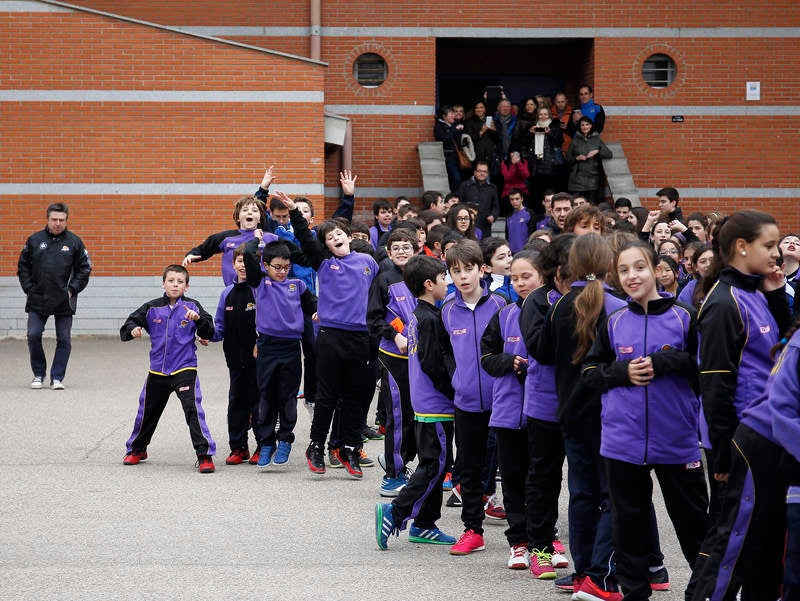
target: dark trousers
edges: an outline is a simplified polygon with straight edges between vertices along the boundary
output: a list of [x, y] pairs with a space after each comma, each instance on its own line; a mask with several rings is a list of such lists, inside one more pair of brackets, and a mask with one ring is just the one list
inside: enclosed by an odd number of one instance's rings
[[[47, 363], [42, 342], [42, 336], [49, 316], [44, 316], [31, 310], [28, 314], [27, 327], [27, 339], [29, 351], [31, 368], [34, 376], [40, 377], [44, 380], [47, 369]], [[56, 337], [56, 346], [50, 374], [52, 380], [63, 381], [71, 351], [71, 329], [73, 321], [73, 315], [54, 316]]]
[[411, 403], [408, 376], [408, 359], [396, 357], [379, 352], [378, 359], [381, 371], [381, 386], [379, 398], [385, 409], [385, 419], [384, 456], [386, 460], [387, 476], [393, 478], [404, 471], [406, 464], [416, 456], [417, 448], [414, 432], [414, 413]]
[[303, 390], [305, 403], [310, 404], [315, 404], [317, 386], [316, 381], [316, 345], [313, 321], [308, 317], [304, 317], [304, 329], [301, 341], [304, 364], [303, 365]]
[[375, 384], [370, 365], [370, 342], [367, 332], [356, 332], [324, 327], [319, 330], [317, 341], [317, 396], [310, 435], [310, 440], [323, 446], [330, 429], [334, 412], [339, 404], [343, 444], [355, 448], [361, 448], [361, 431], [363, 423], [365, 399], [371, 399]]
[[479, 534], [483, 533], [482, 523], [485, 516], [484, 510], [482, 473], [484, 466], [489, 428], [488, 424], [491, 412], [468, 412], [455, 408], [455, 435], [461, 469], [460, 486], [461, 484], [462, 506], [461, 518], [466, 529], [471, 529]]
[[743, 601], [773, 601], [779, 597], [782, 578], [782, 553], [784, 548], [786, 520], [786, 481], [778, 465], [782, 452], [780, 448], [745, 425], [739, 424], [732, 440], [732, 455], [728, 481], [722, 497], [717, 524], [704, 539], [689, 585], [693, 601], [732, 601], [741, 586]]
[[491, 496], [495, 494], [497, 489], [497, 474], [499, 463], [498, 449], [495, 428], [489, 428], [486, 445], [486, 456], [481, 476], [481, 480], [483, 485], [483, 494], [486, 496]]
[[686, 465], [637, 465], [613, 459], [605, 458], [611, 506], [617, 580], [625, 592], [625, 601], [634, 601], [650, 598], [649, 572], [650, 530], [653, 485], [650, 472], [655, 471], [664, 499], [666, 508], [672, 522], [684, 556], [692, 568], [707, 528], [707, 512], [708, 498], [704, 472], [701, 461], [689, 469]]
[[229, 375], [230, 381], [227, 413], [230, 449], [234, 450], [248, 447], [248, 430], [257, 423], [259, 394], [256, 376], [257, 372], [255, 363], [247, 366], [233, 367], [229, 366]]
[[171, 393], [175, 392], [180, 400], [190, 432], [192, 442], [197, 455], [214, 455], [217, 447], [210, 434], [201, 403], [202, 397], [196, 370], [190, 369], [168, 376], [149, 374], [140, 396], [138, 409], [132, 433], [126, 444], [127, 451], [145, 451], [148, 446]]
[[505, 532], [509, 547], [528, 542], [526, 510], [526, 483], [529, 466], [528, 461], [528, 438], [527, 429], [493, 428], [496, 438], [500, 469], [502, 476], [503, 504], [506, 512], [508, 527]]
[[416, 526], [426, 529], [433, 528], [440, 517], [443, 494], [442, 485], [448, 466], [452, 460], [451, 451], [453, 436], [453, 422], [424, 422], [414, 421], [414, 430], [419, 459], [418, 466], [409, 481], [392, 504], [392, 512], [395, 523], [400, 525], [400, 529], [404, 529], [408, 519], [412, 517]]
[[794, 502], [787, 503], [787, 535], [785, 559], [782, 601], [800, 601], [800, 503]]
[[613, 544], [610, 508], [607, 485], [603, 460], [599, 454], [600, 438], [599, 424], [587, 424], [583, 430], [564, 433], [564, 443], [568, 466], [568, 480], [569, 498], [568, 511], [570, 551], [573, 557], [575, 573], [589, 576], [606, 590], [615, 590], [612, 561]]
[[448, 179], [448, 183], [450, 187], [450, 192], [455, 192], [458, 188], [461, 182], [461, 173], [458, 156], [454, 149], [451, 153], [445, 152], [445, 163]]
[[555, 537], [555, 532], [558, 515], [558, 502], [561, 489], [563, 464], [565, 459], [564, 441], [559, 423], [528, 418], [527, 428], [528, 454], [528, 470], [526, 490], [527, 514], [527, 539], [531, 547], [551, 553], [551, 544]]
[[[259, 395], [258, 419], [254, 430], [259, 446], [275, 445], [277, 440], [293, 443], [295, 438], [293, 431], [297, 421], [297, 396], [301, 379], [301, 341], [260, 335], [257, 342], [258, 354], [256, 361], [256, 366]], [[276, 433], [279, 418], [279, 429]]]

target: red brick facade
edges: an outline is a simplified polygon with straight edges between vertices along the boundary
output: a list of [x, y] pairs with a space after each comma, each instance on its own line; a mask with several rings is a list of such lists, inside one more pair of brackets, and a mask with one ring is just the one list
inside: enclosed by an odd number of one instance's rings
[[[800, 87], [800, 5], [794, 0], [767, 2], [751, 0], [723, 7], [707, 0], [691, 3], [601, 1], [578, 9], [546, 0], [527, 11], [512, 2], [487, 9], [485, 3], [461, 2], [455, 5], [408, 1], [382, 2], [322, 1], [321, 64], [195, 37], [189, 33], [221, 37], [282, 53], [309, 56], [309, 2], [300, 0], [219, 2], [208, 0], [79, 0], [76, 5], [187, 31], [170, 31], [87, 12], [10, 12], [0, 18], [0, 90], [141, 91], [186, 91], [187, 98], [166, 101], [114, 100], [12, 100], [2, 102], [0, 184], [256, 184], [265, 165], [275, 163], [282, 183], [328, 191], [320, 215], [332, 211], [341, 153], [323, 144], [324, 108], [351, 118], [353, 163], [360, 187], [388, 195], [421, 187], [416, 143], [432, 140], [433, 110], [437, 102], [437, 38], [464, 38], [482, 41], [515, 37], [532, 72], [559, 72], [559, 54], [536, 45], [542, 38], [583, 40], [587, 51], [562, 69], [565, 87], [573, 104], [578, 82], [588, 80], [609, 115], [603, 139], [622, 143], [636, 185], [644, 197], [667, 184], [683, 191], [683, 212], [756, 206], [774, 213], [785, 230], [800, 228], [800, 164], [793, 147], [800, 129], [797, 92]], [[77, 194], [64, 197], [73, 210], [71, 225], [93, 250], [97, 275], [149, 275], [212, 232], [230, 227], [231, 204], [240, 194], [175, 194]], [[42, 193], [0, 195], [6, 242], [0, 263], [4, 276], [14, 273], [18, 244], [45, 220]], [[324, 92], [324, 100], [304, 102], [191, 100], [192, 92]], [[353, 62], [362, 52], [377, 52], [388, 62], [388, 81], [376, 88], [362, 88], [353, 78]], [[677, 64], [677, 79], [664, 90], [651, 89], [641, 78], [642, 62], [653, 53], [667, 53]], [[761, 81], [761, 101], [745, 101], [745, 83]], [[371, 199], [361, 194], [357, 210], [367, 216]], [[203, 275], [216, 274], [217, 265], [193, 269]], [[672, 123], [672, 114], [684, 116], [684, 122]], [[464, 64], [479, 60], [477, 49]]]

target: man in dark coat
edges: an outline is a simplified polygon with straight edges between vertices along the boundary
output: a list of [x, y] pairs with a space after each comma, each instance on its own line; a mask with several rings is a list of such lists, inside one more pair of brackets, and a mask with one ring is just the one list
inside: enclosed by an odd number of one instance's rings
[[87, 250], [79, 237], [67, 230], [68, 206], [62, 203], [53, 203], [47, 207], [47, 226], [29, 237], [20, 255], [17, 274], [22, 288], [27, 297], [25, 310], [28, 314], [27, 335], [33, 379], [30, 388], [41, 389], [48, 367], [42, 344], [42, 336], [47, 320], [51, 315], [55, 317], [56, 347], [50, 374], [50, 386], [55, 390], [64, 390], [63, 382], [71, 349], [71, 327], [77, 304], [77, 295], [87, 286], [91, 268], [91, 264]]

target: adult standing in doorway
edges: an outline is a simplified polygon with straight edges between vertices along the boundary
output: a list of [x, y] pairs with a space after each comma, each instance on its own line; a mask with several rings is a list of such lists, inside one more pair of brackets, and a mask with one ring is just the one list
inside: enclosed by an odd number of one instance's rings
[[50, 387], [55, 390], [64, 390], [63, 382], [71, 350], [71, 327], [77, 304], [77, 296], [87, 286], [91, 269], [91, 264], [88, 253], [81, 239], [67, 229], [68, 207], [63, 203], [53, 203], [47, 207], [47, 224], [44, 229], [35, 233], [28, 238], [18, 260], [18, 277], [22, 288], [27, 297], [25, 309], [28, 315], [27, 335], [33, 379], [30, 388], [37, 389], [42, 388], [47, 369], [47, 363], [42, 344], [42, 335], [49, 316], [55, 317], [56, 347], [50, 373]]
[[589, 118], [593, 124], [594, 130], [599, 134], [603, 132], [605, 120], [605, 113], [603, 107], [599, 104], [595, 103], [594, 99], [592, 85], [584, 84], [579, 87], [578, 93], [581, 106], [581, 115]]

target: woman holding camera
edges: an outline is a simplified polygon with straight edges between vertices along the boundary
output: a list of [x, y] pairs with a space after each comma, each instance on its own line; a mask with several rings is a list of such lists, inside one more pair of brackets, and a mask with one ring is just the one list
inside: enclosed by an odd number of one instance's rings
[[546, 190], [551, 189], [556, 190], [558, 182], [557, 171], [559, 166], [565, 162], [561, 148], [563, 141], [563, 134], [558, 122], [552, 119], [549, 108], [542, 106], [536, 110], [536, 119], [521, 135], [521, 144], [526, 150], [530, 175], [528, 187], [529, 191], [529, 207], [537, 214], [544, 214], [543, 198]]
[[602, 170], [601, 159], [612, 159], [612, 153], [594, 130], [594, 125], [588, 117], [582, 116], [578, 123], [578, 130], [572, 140], [566, 156], [566, 162], [571, 168], [568, 183], [568, 189], [571, 194], [581, 193], [591, 204], [598, 204]]

